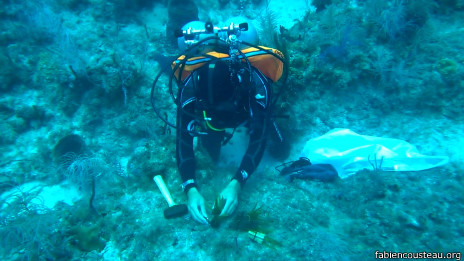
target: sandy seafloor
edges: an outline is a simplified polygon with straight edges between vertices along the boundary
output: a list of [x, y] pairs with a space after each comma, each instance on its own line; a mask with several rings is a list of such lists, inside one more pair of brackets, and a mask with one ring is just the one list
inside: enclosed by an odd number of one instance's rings
[[[286, 44], [285, 52], [289, 59], [289, 75], [277, 107], [278, 112], [290, 117], [277, 119], [288, 141], [288, 146], [269, 143], [270, 149], [242, 191], [237, 212], [215, 229], [187, 218], [164, 220], [163, 211], [168, 205], [151, 178], [155, 175], [162, 174], [177, 204], [186, 202], [175, 160], [175, 130], [169, 131], [151, 108], [149, 96], [152, 82], [160, 69], [160, 55], [172, 56], [180, 52], [167, 44], [165, 33], [168, 16], [167, 1], [71, 1], [3, 1], [1, 11], [0, 136], [0, 204], [0, 256], [2, 260], [365, 260], [376, 260], [376, 253], [443, 253], [462, 252], [464, 241], [463, 206], [464, 123], [464, 68], [462, 19], [464, 12], [462, 1], [378, 1], [335, 1], [326, 6], [308, 1], [237, 1], [220, 6], [219, 1], [196, 1], [200, 19], [220, 24], [231, 16], [244, 15], [258, 28], [262, 44], [278, 48]], [[437, 168], [421, 171], [397, 172], [379, 170], [374, 166], [349, 177], [328, 183], [312, 180], [287, 180], [274, 169], [278, 164], [300, 158], [306, 142], [337, 128], [348, 128], [360, 134], [404, 140], [415, 146], [424, 155], [449, 157], [449, 163]], [[240, 129], [224, 150], [216, 167], [202, 151], [196, 153], [198, 163], [197, 178], [208, 209], [235, 171], [246, 143], [246, 131]], [[279, 243], [260, 244], [251, 240], [247, 232], [235, 229], [236, 220], [241, 214], [250, 212], [256, 206], [261, 208], [260, 216], [267, 242], [274, 240]], [[80, 154], [65, 161], [57, 159], [57, 143], [69, 134], [78, 135], [86, 143]], [[160, 83], [159, 106], [172, 122], [175, 118], [175, 108], [167, 91], [168, 76], [161, 76]], [[277, 33], [279, 41], [272, 41], [273, 32]], [[74, 163], [74, 169], [63, 168]]]

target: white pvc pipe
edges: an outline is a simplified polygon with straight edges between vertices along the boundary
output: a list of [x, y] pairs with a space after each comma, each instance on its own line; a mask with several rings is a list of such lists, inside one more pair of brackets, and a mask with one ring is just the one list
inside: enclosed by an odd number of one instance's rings
[[159, 189], [165, 198], [169, 206], [170, 207], [174, 205], [176, 205], [161, 175], [156, 175], [153, 179], [156, 183]]

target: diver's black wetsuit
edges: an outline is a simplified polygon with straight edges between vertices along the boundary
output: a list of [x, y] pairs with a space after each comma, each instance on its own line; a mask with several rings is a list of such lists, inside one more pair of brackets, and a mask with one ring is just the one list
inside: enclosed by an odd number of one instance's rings
[[[187, 192], [191, 187], [196, 187], [195, 178], [196, 167], [193, 148], [193, 135], [189, 132], [193, 123], [199, 119], [199, 115], [210, 118], [208, 122], [210, 126], [207, 130], [208, 135], [201, 135], [200, 140], [202, 145], [209, 153], [214, 161], [218, 161], [221, 144], [225, 136], [224, 128], [234, 128], [244, 123], [250, 129], [250, 138], [247, 150], [234, 177], [243, 186], [249, 175], [253, 173], [261, 160], [264, 151], [269, 117], [269, 109], [271, 96], [270, 87], [272, 81], [266, 77], [256, 68], [252, 67], [251, 78], [247, 70], [241, 78], [241, 88], [232, 87], [227, 63], [217, 62], [213, 70], [209, 65], [203, 66], [190, 74], [183, 82], [185, 87], [180, 90], [179, 97], [182, 109], [178, 108], [177, 117], [177, 151], [176, 155], [178, 168], [185, 186], [183, 190]], [[207, 87], [212, 85], [214, 88]]]

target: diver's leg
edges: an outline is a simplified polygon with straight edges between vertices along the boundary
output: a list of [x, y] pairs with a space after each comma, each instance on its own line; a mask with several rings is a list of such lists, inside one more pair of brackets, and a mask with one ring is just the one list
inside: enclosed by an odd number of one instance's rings
[[203, 148], [205, 148], [213, 161], [213, 162], [217, 162], [219, 159], [220, 152], [223, 140], [224, 140], [225, 131], [208, 131], [207, 135], [201, 137], [201, 144]]

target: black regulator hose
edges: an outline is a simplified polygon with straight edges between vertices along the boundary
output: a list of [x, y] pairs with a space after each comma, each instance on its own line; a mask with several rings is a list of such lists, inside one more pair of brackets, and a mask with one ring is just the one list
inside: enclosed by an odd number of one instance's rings
[[154, 94], [156, 86], [157, 83], [162, 74], [168, 69], [169, 69], [171, 65], [169, 63], [166, 67], [161, 70], [160, 71], [153, 82], [151, 90], [151, 94], [150, 97], [152, 106], [157, 116], [162, 120], [169, 126], [175, 128], [176, 128], [176, 125], [173, 124], [168, 121], [167, 118], [162, 117], [161, 112], [160, 112], [158, 107], [155, 104], [155, 99]]
[[[191, 51], [198, 47], [203, 43], [210, 40], [216, 39], [223, 40], [216, 36], [212, 36], [204, 39], [193, 45], [183, 52], [177, 57], [184, 55], [185, 57], [182, 62], [176, 64], [172, 71], [169, 75], [169, 92], [171, 97], [175, 103], [178, 108], [180, 104], [177, 99], [174, 95], [172, 87], [172, 79], [175, 73], [179, 68], [179, 66], [183, 66], [180, 69], [177, 82], [179, 86], [181, 82], [181, 76], [186, 63], [190, 57], [188, 56]], [[176, 57], [172, 62], [165, 66], [157, 75], [154, 80], [152, 85], [151, 90], [150, 98], [152, 106], [157, 116], [165, 123], [169, 126], [173, 128], [177, 128], [176, 125], [170, 122], [162, 116], [160, 111], [156, 104], [155, 96], [155, 92], [159, 79], [163, 73], [170, 69], [172, 65], [177, 59]]]

